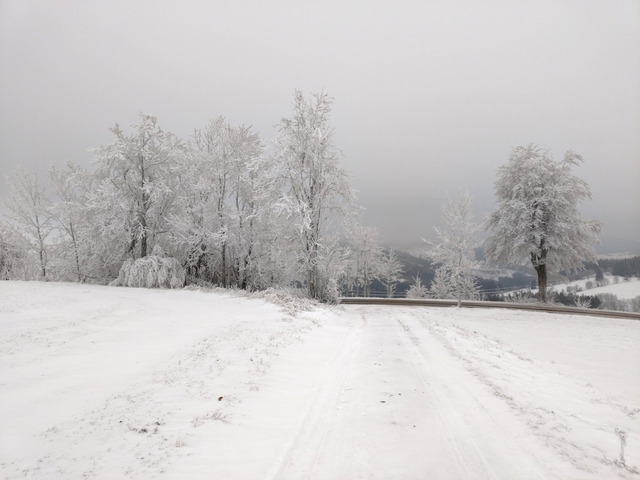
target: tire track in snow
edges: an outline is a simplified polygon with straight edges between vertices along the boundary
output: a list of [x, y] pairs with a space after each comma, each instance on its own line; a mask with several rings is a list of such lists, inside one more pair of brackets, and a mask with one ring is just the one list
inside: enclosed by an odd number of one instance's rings
[[[397, 318], [397, 323], [404, 333], [413, 368], [417, 379], [424, 384], [427, 392], [427, 406], [436, 420], [434, 427], [438, 429], [445, 444], [444, 451], [439, 452], [444, 461], [451, 461], [457, 473], [451, 472], [450, 478], [480, 478], [493, 479], [516, 478], [548, 478], [551, 474], [540, 459], [532, 457], [520, 444], [522, 440], [516, 432], [510, 432], [504, 417], [505, 412], [494, 408], [490, 398], [484, 398], [474, 387], [472, 380], [429, 332], [422, 329], [422, 322], [416, 323], [414, 316], [403, 321]], [[415, 326], [420, 330], [420, 336], [414, 330]]]
[[[580, 473], [573, 473], [571, 478], [601, 478], [603, 467], [609, 472], [605, 475], [630, 478], [624, 469], [608, 470], [615, 462], [607, 457], [615, 457], [615, 447], [607, 452], [605, 446], [612, 436], [605, 426], [599, 424], [605, 419], [617, 418], [617, 422], [629, 426], [634, 421], [625, 409], [616, 404], [610, 399], [588, 419], [576, 416], [571, 409], [572, 402], [589, 402], [594, 405], [601, 403], [593, 395], [592, 389], [556, 372], [545, 372], [537, 362], [512, 349], [509, 345], [481, 334], [473, 334], [468, 330], [453, 323], [440, 324], [422, 315], [417, 320], [469, 373], [489, 389], [493, 396], [507, 405], [516, 416], [559, 457], [573, 465]], [[592, 443], [571, 433], [574, 431], [595, 428], [603, 444]], [[544, 395], [540, 395], [540, 389], [546, 389]], [[542, 398], [546, 398], [545, 403], [539, 403]], [[619, 411], [613, 413], [611, 407]]]
[[[407, 345], [410, 352], [409, 358], [416, 378], [428, 393], [428, 408], [435, 413], [438, 422], [437, 426], [452, 455], [456, 469], [462, 478], [470, 478], [472, 474], [481, 471], [485, 472], [488, 479], [497, 479], [496, 474], [483, 453], [474, 440], [470, 432], [460, 433], [464, 428], [460, 421], [460, 413], [455, 411], [448, 399], [451, 392], [446, 392], [441, 383], [434, 374], [425, 356], [421, 351], [421, 342], [413, 333], [406, 323], [396, 318], [398, 324], [408, 340]], [[473, 460], [469, 457], [470, 450], [473, 454]]]
[[[555, 475], [545, 467], [546, 453], [534, 455], [527, 450], [536, 437], [522, 438], [523, 429], [513, 428], [500, 422], [500, 415], [510, 415], [509, 410], [489, 394], [419, 323], [412, 315], [402, 311], [399, 318], [374, 310], [359, 308], [351, 311], [362, 315], [366, 322], [353, 327], [316, 382], [307, 412], [267, 474], [267, 480], [366, 478], [370, 479], [411, 478], [473, 479], [550, 478]], [[469, 383], [475, 384], [475, 389], [465, 387]], [[537, 445], [537, 451], [545, 449]]]
[[347, 377], [352, 362], [361, 340], [364, 325], [356, 325], [351, 328], [338, 350], [323, 368], [321, 375], [311, 395], [313, 399], [309, 406], [307, 411], [291, 438], [286, 444], [265, 476], [266, 480], [275, 480], [283, 478], [308, 478], [307, 475], [315, 470], [331, 426], [326, 413], [336, 411], [339, 407], [342, 392], [344, 392]]

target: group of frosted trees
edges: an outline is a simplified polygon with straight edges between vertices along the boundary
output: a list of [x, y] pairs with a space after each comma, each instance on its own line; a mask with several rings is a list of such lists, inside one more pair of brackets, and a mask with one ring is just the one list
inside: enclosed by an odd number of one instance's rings
[[[334, 302], [341, 293], [369, 296], [374, 279], [385, 296], [393, 296], [403, 270], [394, 252], [382, 250], [377, 229], [358, 225], [354, 195], [346, 172], [340, 168], [339, 157], [328, 122], [332, 99], [321, 92], [308, 100], [296, 90], [292, 115], [280, 121], [276, 139], [267, 144], [247, 126], [232, 126], [222, 117], [215, 118], [185, 141], [162, 129], [154, 116], [144, 114], [128, 133], [115, 125], [113, 142], [95, 149], [93, 169], [84, 169], [72, 163], [50, 170], [48, 188], [35, 175], [19, 169], [11, 181], [7, 212], [0, 224], [0, 276], [6, 279], [47, 279], [102, 283], [115, 282], [132, 286], [179, 286], [193, 282], [251, 290], [280, 286], [303, 287], [310, 297]], [[596, 238], [599, 224], [581, 220], [575, 204], [589, 194], [587, 184], [571, 175], [569, 167], [581, 159], [570, 152], [559, 165], [535, 146], [516, 148], [509, 163], [500, 170], [496, 188], [500, 204], [488, 221], [487, 256], [502, 263], [514, 263], [530, 257], [544, 291], [547, 267], [578, 268], [581, 257], [591, 258], [590, 242]], [[408, 295], [464, 299], [477, 297], [478, 289], [473, 277], [473, 245], [475, 228], [471, 222], [471, 197], [464, 193], [457, 202], [449, 201], [443, 207], [443, 227], [436, 230], [441, 242], [431, 246], [430, 255], [438, 265], [434, 282], [428, 288], [417, 282]]]
[[[487, 261], [505, 265], [530, 264], [537, 274], [538, 284], [538, 299], [547, 303], [548, 273], [572, 272], [583, 268], [583, 261], [598, 262], [592, 245], [597, 242], [601, 227], [601, 222], [582, 218], [578, 209], [580, 202], [591, 197], [588, 184], [572, 172], [572, 168], [583, 162], [582, 156], [568, 150], [561, 162], [554, 161], [548, 151], [532, 144], [513, 148], [509, 161], [499, 168], [495, 188], [498, 202], [496, 208], [484, 221], [488, 235], [484, 243]], [[476, 228], [471, 219], [471, 198], [468, 193], [462, 193], [456, 202], [449, 200], [443, 205], [442, 228], [435, 228], [440, 242], [431, 245], [430, 256], [439, 265], [429, 290], [416, 279], [407, 296], [415, 297], [456, 298], [459, 306], [462, 299], [476, 299], [480, 292], [474, 278], [474, 245]]]
[[115, 125], [113, 142], [95, 149], [93, 169], [84, 169], [72, 163], [50, 170], [48, 186], [35, 175], [20, 169], [11, 180], [7, 212], [0, 224], [0, 274], [5, 278], [71, 280], [105, 283], [115, 280], [131, 286], [174, 285], [185, 282], [202, 283], [252, 290], [291, 285], [306, 289], [310, 297], [334, 301], [342, 290], [354, 289], [374, 277], [388, 282], [390, 292], [399, 279], [399, 265], [394, 256], [388, 256], [384, 271], [377, 266], [375, 272], [363, 273], [358, 246], [349, 246], [350, 235], [340, 243], [341, 230], [357, 233], [355, 198], [346, 172], [339, 167], [339, 151], [334, 147], [329, 121], [332, 99], [322, 92], [309, 99], [295, 91], [292, 116], [280, 120], [276, 140], [266, 143], [248, 127], [232, 125], [222, 117], [215, 118], [185, 141], [161, 128], [155, 116], [141, 114], [139, 122], [128, 132]]

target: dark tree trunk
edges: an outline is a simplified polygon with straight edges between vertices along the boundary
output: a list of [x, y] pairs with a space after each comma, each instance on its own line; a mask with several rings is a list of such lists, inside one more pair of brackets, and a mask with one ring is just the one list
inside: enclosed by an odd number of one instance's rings
[[538, 300], [543, 303], [547, 303], [547, 265], [546, 258], [549, 250], [546, 247], [546, 242], [543, 237], [540, 241], [539, 248], [537, 251], [531, 252], [531, 262], [537, 274], [538, 280]]
[[226, 247], [226, 243], [225, 241], [222, 245], [221, 250], [221, 258], [222, 262], [221, 269], [221, 281], [222, 287], [226, 288], [227, 286], [227, 262]]
[[540, 302], [547, 303], [547, 273], [546, 264], [542, 264], [534, 267], [537, 274], [538, 280], [538, 298]]
[[140, 257], [143, 258], [147, 256], [147, 240], [146, 235], [145, 233], [141, 239], [141, 252]]
[[41, 248], [39, 252], [39, 253], [41, 269], [41, 276], [43, 279], [46, 278], [46, 270], [44, 258], [44, 252]]

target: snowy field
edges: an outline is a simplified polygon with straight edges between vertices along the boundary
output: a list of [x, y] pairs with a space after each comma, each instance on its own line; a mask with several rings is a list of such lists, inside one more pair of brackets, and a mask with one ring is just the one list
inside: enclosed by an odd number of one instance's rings
[[[3, 478], [74, 479], [86, 478], [247, 479], [638, 479], [640, 466], [640, 325], [639, 321], [506, 310], [368, 306], [317, 307], [307, 310], [272, 296], [257, 298], [222, 292], [152, 290], [51, 283], [0, 282], [0, 469]], [[615, 429], [626, 432], [625, 463], [620, 462], [621, 443]]]
[[613, 276], [604, 276], [609, 285], [587, 289], [587, 282], [591, 282], [595, 285], [595, 278], [578, 280], [573, 282], [562, 284], [554, 285], [554, 290], [559, 292], [564, 291], [566, 292], [568, 288], [577, 286], [581, 289], [578, 293], [582, 295], [596, 295], [608, 293], [616, 295], [619, 299], [631, 299], [640, 296], [640, 279], [636, 278], [630, 278], [627, 282], [623, 279], [619, 278], [617, 284]]

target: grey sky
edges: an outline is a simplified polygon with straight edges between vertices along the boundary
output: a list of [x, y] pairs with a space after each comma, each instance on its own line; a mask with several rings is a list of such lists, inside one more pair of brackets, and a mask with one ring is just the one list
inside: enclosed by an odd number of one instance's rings
[[[444, 196], [466, 187], [475, 198], [476, 219], [480, 219], [494, 207], [493, 184], [497, 167], [507, 161], [511, 147], [532, 142], [551, 149], [556, 159], [572, 148], [587, 160], [576, 172], [591, 184], [594, 199], [583, 207], [585, 215], [605, 221], [604, 249], [620, 247], [613, 241], [620, 237], [640, 249], [640, 6], [638, 0], [404, 1], [98, 1], [56, 1], [0, 0], [0, 175], [10, 174], [18, 165], [44, 173], [50, 164], [62, 165], [68, 159], [88, 166], [92, 156], [86, 150], [112, 140], [108, 128], [117, 122], [125, 128], [137, 122], [139, 111], [156, 114], [162, 126], [184, 138], [218, 114], [233, 122], [251, 125], [267, 140], [274, 137], [273, 125], [290, 113], [294, 88], [310, 93], [322, 89], [335, 98], [332, 120], [336, 144], [344, 153], [343, 167], [351, 171], [359, 202], [366, 207], [365, 223], [379, 226], [386, 242], [402, 245], [418, 244], [421, 236], [431, 236]], [[0, 198], [8, 192], [4, 182], [0, 187]]]

